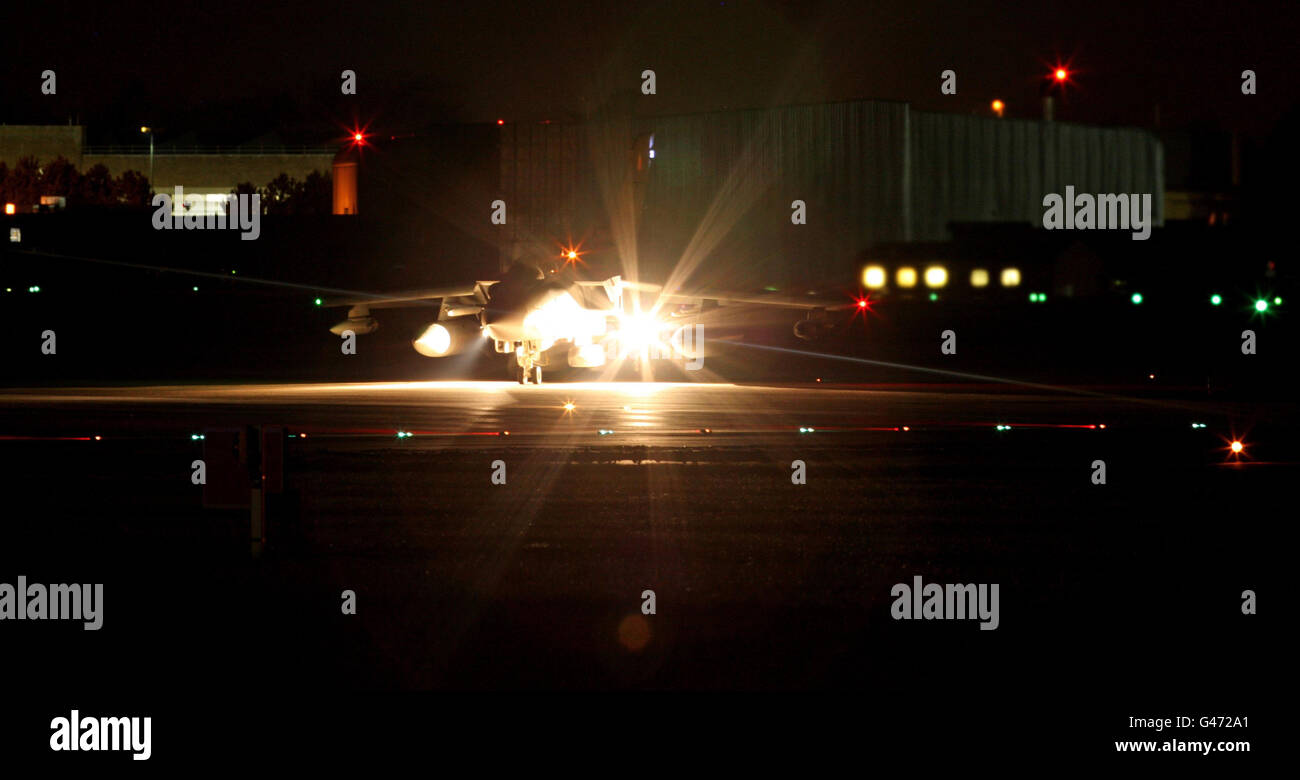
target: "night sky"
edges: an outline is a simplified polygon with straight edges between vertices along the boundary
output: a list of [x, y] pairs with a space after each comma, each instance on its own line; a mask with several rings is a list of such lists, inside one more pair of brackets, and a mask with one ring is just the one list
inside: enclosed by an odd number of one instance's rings
[[[7, 14], [0, 121], [16, 124], [78, 120], [92, 128], [92, 141], [130, 140], [130, 130], [145, 121], [205, 143], [278, 130], [289, 140], [307, 140], [355, 115], [379, 131], [410, 129], [429, 122], [562, 119], [576, 117], [621, 93], [641, 113], [672, 113], [865, 98], [907, 101], [922, 110], [983, 113], [994, 96], [1007, 102], [1009, 116], [1037, 117], [1039, 77], [1059, 61], [1071, 65], [1074, 82], [1057, 119], [1152, 127], [1158, 103], [1162, 129], [1204, 125], [1267, 134], [1300, 95], [1292, 55], [1300, 27], [1294, 2], [961, 2], [902, 0], [868, 3], [762, 1], [471, 3], [305, 3], [281, 2], [97, 4], [10, 3]], [[358, 97], [343, 99], [338, 88], [344, 67], [358, 71]], [[58, 72], [58, 95], [39, 94], [39, 73], [47, 67]], [[958, 95], [941, 96], [939, 73], [949, 67], [958, 73]], [[658, 95], [639, 96], [639, 72], [656, 69]], [[1242, 96], [1239, 85], [1244, 67], [1258, 72], [1258, 95]]]

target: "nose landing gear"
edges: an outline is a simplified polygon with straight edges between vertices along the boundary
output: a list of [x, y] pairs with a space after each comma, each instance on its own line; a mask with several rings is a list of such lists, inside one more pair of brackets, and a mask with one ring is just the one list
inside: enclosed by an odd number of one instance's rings
[[542, 382], [542, 368], [540, 364], [538, 351], [528, 350], [522, 345], [516, 348], [516, 354], [511, 362], [515, 379], [521, 384], [526, 385], [532, 383], [540, 386]]

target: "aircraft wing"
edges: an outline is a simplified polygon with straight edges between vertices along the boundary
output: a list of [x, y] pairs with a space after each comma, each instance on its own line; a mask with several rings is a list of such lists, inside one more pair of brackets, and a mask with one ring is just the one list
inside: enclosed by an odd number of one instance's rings
[[346, 306], [370, 309], [397, 308], [412, 306], [453, 298], [478, 298], [480, 303], [486, 303], [484, 291], [496, 281], [479, 281], [467, 284], [407, 291], [389, 294], [365, 295], [325, 299], [322, 305], [330, 307]]
[[437, 305], [439, 321], [451, 317], [475, 315], [482, 311], [488, 300], [487, 288], [496, 283], [495, 281], [479, 281], [472, 283], [389, 294], [369, 295], [365, 294], [323, 300], [322, 305], [332, 307], [349, 306], [347, 319], [330, 328], [331, 333], [340, 334], [348, 330], [360, 334], [372, 333], [379, 325], [371, 315], [371, 309], [387, 309], [429, 305]]

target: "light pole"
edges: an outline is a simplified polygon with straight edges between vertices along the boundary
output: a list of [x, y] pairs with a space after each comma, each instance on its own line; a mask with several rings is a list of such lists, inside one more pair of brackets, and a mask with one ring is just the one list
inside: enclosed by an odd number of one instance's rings
[[154, 185], [154, 136], [153, 129], [148, 126], [143, 126], [139, 129], [141, 133], [148, 134], [149, 138], [149, 172], [150, 194], [152, 197]]

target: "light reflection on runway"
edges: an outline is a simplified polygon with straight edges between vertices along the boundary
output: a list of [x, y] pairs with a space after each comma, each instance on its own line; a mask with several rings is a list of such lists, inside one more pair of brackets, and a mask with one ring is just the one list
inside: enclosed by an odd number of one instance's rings
[[691, 383], [558, 383], [537, 387], [504, 382], [386, 382], [382, 383], [242, 384], [0, 390], [0, 435], [161, 435], [238, 424], [279, 424], [314, 437], [385, 437], [408, 431], [403, 447], [423, 440], [498, 437], [547, 443], [616, 445], [661, 443], [694, 436], [696, 443], [714, 445], [748, 435], [819, 435], [866, 431], [911, 433], [999, 426], [1072, 429], [1085, 433], [1101, 432], [1096, 426], [1182, 424], [1183, 418], [1219, 418], [1240, 412], [1228, 403], [1166, 402], [1096, 395], [1028, 394], [997, 387], [947, 386], [900, 390], [814, 384], [777, 386]]

